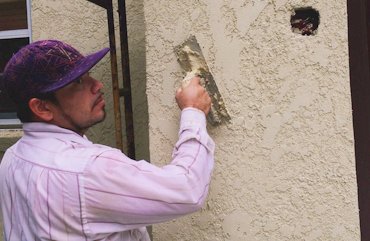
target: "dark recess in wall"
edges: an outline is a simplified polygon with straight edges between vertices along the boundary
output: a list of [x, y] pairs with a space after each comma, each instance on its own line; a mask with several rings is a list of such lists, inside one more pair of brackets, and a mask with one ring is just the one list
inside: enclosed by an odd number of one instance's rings
[[291, 16], [291, 23], [292, 31], [299, 34], [308, 36], [311, 35], [315, 35], [317, 34], [317, 30], [320, 22], [320, 16], [318, 11], [310, 7], [306, 7], [308, 8], [302, 8], [294, 9], [294, 10]]

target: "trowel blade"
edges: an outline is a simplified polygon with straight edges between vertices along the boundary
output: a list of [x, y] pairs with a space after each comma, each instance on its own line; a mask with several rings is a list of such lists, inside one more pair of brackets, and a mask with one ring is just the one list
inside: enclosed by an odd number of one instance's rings
[[201, 50], [200, 46], [196, 40], [195, 36], [191, 36], [181, 44], [175, 47], [175, 53], [178, 59], [180, 66], [188, 73], [193, 73], [199, 75], [202, 79], [203, 85], [209, 94], [211, 98], [212, 103], [210, 112], [207, 117], [210, 124], [214, 125], [218, 125], [229, 121], [230, 117], [227, 111], [222, 97], [219, 91]]

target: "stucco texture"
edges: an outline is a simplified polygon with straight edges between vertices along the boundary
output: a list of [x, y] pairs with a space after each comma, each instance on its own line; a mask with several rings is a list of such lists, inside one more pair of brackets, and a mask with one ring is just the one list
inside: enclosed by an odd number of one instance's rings
[[[231, 117], [230, 123], [217, 127], [209, 126], [209, 131], [216, 143], [216, 163], [207, 203], [200, 212], [171, 222], [154, 226], [154, 240], [169, 241], [215, 241], [228, 240], [232, 241], [321, 240], [351, 241], [360, 240], [353, 134], [352, 125], [349, 76], [346, 0], [301, 0], [198, 0], [180, 1], [144, 0], [144, 13], [146, 24], [146, 67], [149, 116], [150, 157], [152, 162], [159, 165], [167, 163], [177, 136], [179, 111], [174, 100], [174, 93], [184, 75], [177, 62], [173, 49], [191, 34], [197, 37]], [[312, 7], [320, 12], [320, 24], [316, 36], [303, 36], [291, 31], [290, 16], [295, 8]]]

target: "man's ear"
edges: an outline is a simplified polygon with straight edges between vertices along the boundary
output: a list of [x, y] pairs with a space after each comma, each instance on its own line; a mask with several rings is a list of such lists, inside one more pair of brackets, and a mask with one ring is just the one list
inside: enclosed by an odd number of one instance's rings
[[39, 98], [31, 98], [28, 103], [29, 107], [37, 119], [47, 122], [52, 120], [53, 118], [53, 113], [50, 108], [49, 103], [46, 102], [46, 101], [38, 99]]

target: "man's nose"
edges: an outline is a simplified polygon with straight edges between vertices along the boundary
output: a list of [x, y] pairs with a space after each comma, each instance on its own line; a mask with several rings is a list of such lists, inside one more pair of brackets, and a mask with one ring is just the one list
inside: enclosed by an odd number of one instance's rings
[[98, 93], [104, 86], [102, 82], [93, 78], [92, 79], [93, 83], [91, 87], [92, 94], [93, 93], [95, 94]]

